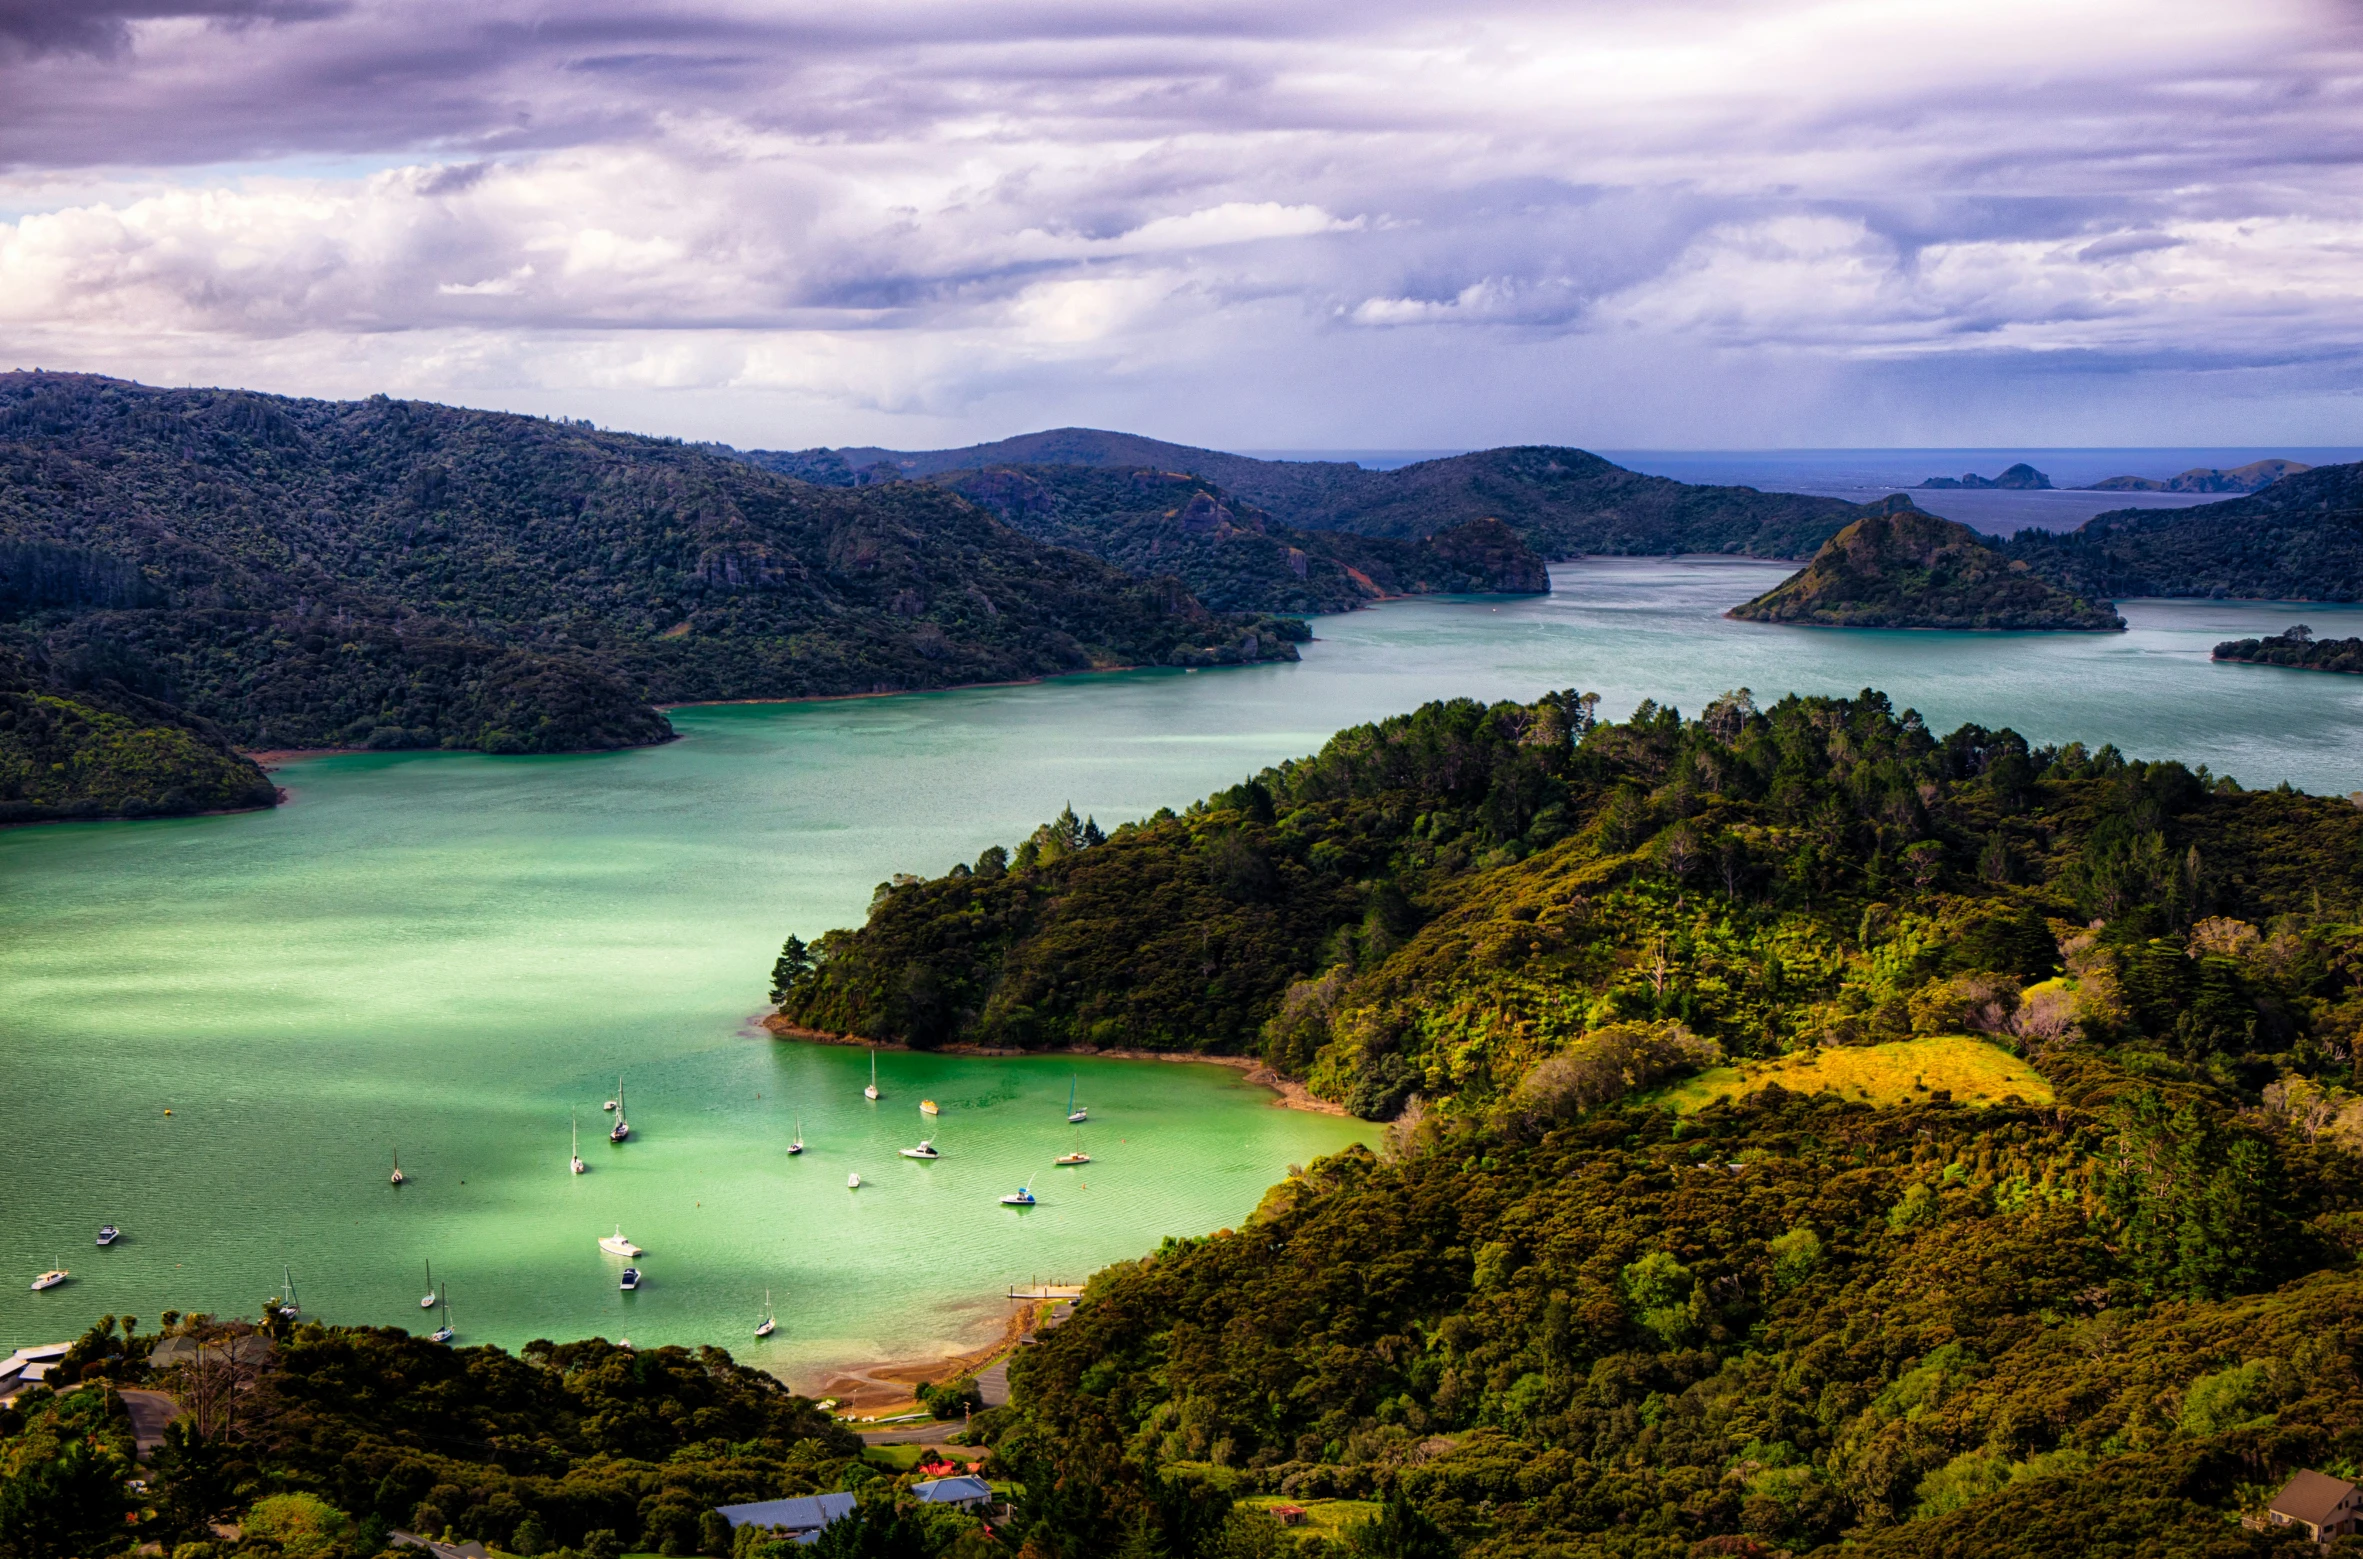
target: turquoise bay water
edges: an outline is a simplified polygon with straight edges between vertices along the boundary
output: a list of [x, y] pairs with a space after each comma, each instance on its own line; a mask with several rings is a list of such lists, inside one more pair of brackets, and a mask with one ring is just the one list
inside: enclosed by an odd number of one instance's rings
[[[679, 743], [591, 758], [351, 755], [289, 765], [290, 805], [264, 815], [0, 832], [0, 1048], [11, 1126], [0, 1138], [0, 1344], [58, 1340], [107, 1312], [250, 1311], [291, 1267], [308, 1311], [335, 1320], [419, 1324], [425, 1261], [446, 1281], [465, 1341], [629, 1334], [636, 1342], [715, 1341], [790, 1375], [958, 1346], [997, 1326], [1006, 1283], [1081, 1274], [1173, 1235], [1234, 1224], [1288, 1165], [1369, 1137], [1362, 1125], [1270, 1108], [1268, 1095], [1209, 1065], [883, 1055], [884, 1101], [864, 1102], [861, 1052], [772, 1041], [751, 1027], [779, 938], [857, 921], [875, 883], [896, 870], [939, 871], [1073, 803], [1107, 824], [1198, 796], [1357, 722], [1458, 693], [1490, 698], [1585, 686], [1619, 714], [1647, 695], [1693, 710], [1721, 690], [1849, 692], [1875, 684], [1943, 729], [1965, 719], [2209, 764], [2246, 782], [2342, 793], [2363, 784], [2363, 680], [2209, 664], [2212, 643], [2305, 620], [2325, 635], [2363, 633], [2363, 608], [2128, 602], [2129, 634], [2079, 636], [1844, 633], [1739, 626], [1717, 613], [1780, 578], [1778, 566], [1721, 561], [1586, 564], [1560, 569], [1547, 599], [1400, 603], [1323, 622], [1301, 665], [1138, 674], [893, 699], [679, 710]], [[645, 1289], [623, 1296], [594, 1241], [618, 1222], [647, 1249]], [[942, 1102], [937, 1164], [894, 1156], [922, 1133], [918, 1099]], [[611, 1148], [600, 1108], [622, 1072], [636, 1136]], [[565, 1174], [569, 1109], [580, 1114], [590, 1175]], [[783, 1324], [766, 1344], [747, 1336], [768, 1286]], [[1078, 1134], [1062, 1124], [1070, 1074], [1094, 1117]], [[76, 1281], [42, 1296], [23, 1286], [55, 1258]], [[1078, 1135], [1097, 1160], [1079, 1173], [1048, 1166]], [[1042, 1205], [1017, 1213], [994, 1200], [1030, 1176]], [[112, 1251], [89, 1245], [103, 1220], [127, 1230]], [[783, 1154], [798, 1115], [812, 1152]], [[394, 1147], [414, 1184], [385, 1184]]]

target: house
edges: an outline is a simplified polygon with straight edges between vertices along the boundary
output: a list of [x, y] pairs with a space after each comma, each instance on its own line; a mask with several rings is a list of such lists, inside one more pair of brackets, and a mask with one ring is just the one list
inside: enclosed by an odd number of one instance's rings
[[854, 1512], [857, 1499], [851, 1492], [831, 1492], [822, 1494], [716, 1507], [734, 1530], [743, 1526], [778, 1529], [799, 1542], [814, 1541], [823, 1527]]
[[911, 1486], [911, 1493], [923, 1504], [948, 1506], [970, 1512], [979, 1511], [993, 1502], [994, 1494], [985, 1479], [969, 1475], [920, 1482]]
[[10, 1400], [25, 1387], [42, 1382], [54, 1364], [71, 1349], [70, 1342], [21, 1348], [0, 1361], [0, 1401]]
[[2309, 1469], [2296, 1472], [2268, 1506], [2267, 1516], [2273, 1525], [2302, 1525], [2315, 1542], [2326, 1543], [2336, 1536], [2358, 1530], [2358, 1518], [2363, 1516], [2363, 1493], [2352, 1483]]
[[1292, 1504], [1280, 1504], [1269, 1507], [1267, 1513], [1282, 1525], [1291, 1527], [1302, 1525], [1308, 1520], [1308, 1513], [1303, 1507]]

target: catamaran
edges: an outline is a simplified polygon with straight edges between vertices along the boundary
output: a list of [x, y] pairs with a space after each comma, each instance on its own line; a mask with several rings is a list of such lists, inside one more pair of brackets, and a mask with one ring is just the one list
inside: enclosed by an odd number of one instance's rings
[[431, 1272], [431, 1259], [426, 1263], [427, 1291], [421, 1298], [419, 1302], [421, 1309], [433, 1309], [440, 1300]]
[[630, 1130], [623, 1101], [623, 1089], [622, 1080], [619, 1075], [618, 1094], [614, 1105], [616, 1120], [609, 1134], [612, 1142], [622, 1143], [630, 1136]]
[[570, 1111], [570, 1128], [571, 1136], [570, 1159], [571, 1173], [578, 1175], [586, 1172], [587, 1166], [579, 1154], [579, 1122], [575, 1113]]
[[447, 1344], [457, 1335], [449, 1317], [448, 1304], [446, 1300], [443, 1305], [443, 1325], [428, 1336], [430, 1342]]
[[53, 1288], [67, 1281], [69, 1274], [67, 1270], [61, 1267], [54, 1267], [36, 1276], [30, 1285], [31, 1291], [38, 1292]]
[[771, 1335], [776, 1330], [776, 1320], [773, 1310], [768, 1288], [767, 1291], [763, 1318], [754, 1331], [754, 1337], [761, 1338]]
[[1003, 1205], [1022, 1207], [1030, 1207], [1036, 1205], [1037, 1200], [1031, 1192], [1029, 1186], [1021, 1186], [1019, 1191], [998, 1198]]
[[900, 1156], [920, 1160], [935, 1160], [942, 1156], [934, 1146], [931, 1139], [923, 1139], [914, 1147], [898, 1150]]
[[628, 1258], [636, 1258], [644, 1254], [643, 1249], [622, 1234], [619, 1223], [613, 1235], [600, 1238], [598, 1244], [603, 1252]]
[[406, 1183], [406, 1176], [400, 1166], [397, 1147], [393, 1152], [393, 1165], [390, 1177], [390, 1183], [394, 1186], [398, 1187]]
[[796, 1123], [796, 1133], [791, 1143], [786, 1150], [790, 1156], [801, 1155], [805, 1150], [805, 1145], [801, 1136], [801, 1125], [799, 1117]]
[[875, 1051], [873, 1050], [870, 1057], [871, 1061], [871, 1079], [864, 1091], [865, 1097], [875, 1103], [881, 1096], [880, 1091], [877, 1085]]
[[1081, 1124], [1088, 1119], [1088, 1109], [1077, 1106], [1075, 1097], [1076, 1089], [1076, 1078], [1071, 1073], [1069, 1109], [1067, 1119], [1070, 1124]]

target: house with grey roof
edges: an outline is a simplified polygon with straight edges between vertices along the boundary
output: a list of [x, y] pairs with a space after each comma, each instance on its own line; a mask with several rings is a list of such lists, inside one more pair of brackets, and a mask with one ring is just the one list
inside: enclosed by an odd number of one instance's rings
[[2355, 1484], [2311, 1469], [2297, 1471], [2268, 1505], [2267, 1516], [2272, 1525], [2303, 1527], [2315, 1542], [2326, 1544], [2335, 1537], [2358, 1530], [2358, 1520], [2363, 1517], [2363, 1494]]
[[983, 1479], [975, 1476], [957, 1476], [915, 1483], [911, 1487], [911, 1493], [922, 1504], [946, 1506], [972, 1512], [981, 1510], [993, 1502], [994, 1496], [989, 1484]]
[[831, 1492], [822, 1494], [716, 1507], [733, 1529], [745, 1526], [779, 1530], [798, 1542], [814, 1542], [823, 1527], [854, 1512], [857, 1499], [851, 1492]]

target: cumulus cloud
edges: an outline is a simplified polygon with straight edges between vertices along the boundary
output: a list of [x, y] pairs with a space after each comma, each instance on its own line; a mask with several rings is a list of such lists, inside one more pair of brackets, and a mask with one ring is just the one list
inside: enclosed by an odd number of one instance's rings
[[[2094, 406], [2093, 375], [2149, 386], [2178, 367], [2300, 377], [2239, 389], [2241, 406], [2318, 404], [2324, 375], [2361, 354], [2358, 55], [2345, 12], [2306, 0], [1978, 0], [1677, 0], [1664, 6], [1484, 0], [1446, 12], [1397, 0], [1106, 4], [1043, 0], [528, 5], [524, 0], [99, 0], [82, 9], [0, 0], [0, 354], [59, 366], [564, 404], [575, 391], [674, 431], [726, 433], [732, 395], [802, 421], [775, 441], [983, 435], [1125, 407], [1152, 430], [1264, 444], [1556, 437], [1607, 442], [1833, 441], [1826, 410], [1871, 376], [1899, 407], [1959, 405], [1965, 375], [1983, 374], [2036, 437], [2061, 401], [2026, 369], [2075, 360], [2077, 406]], [[1638, 395], [1635, 366], [1672, 388]]]

